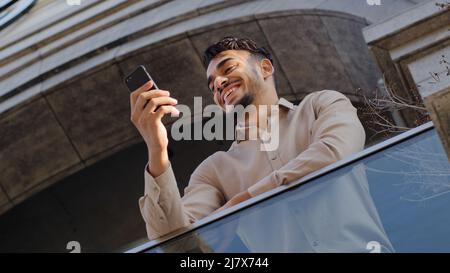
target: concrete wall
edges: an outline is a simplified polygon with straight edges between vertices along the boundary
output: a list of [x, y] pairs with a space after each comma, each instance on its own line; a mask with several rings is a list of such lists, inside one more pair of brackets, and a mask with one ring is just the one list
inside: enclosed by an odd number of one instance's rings
[[[147, 161], [146, 147], [143, 142], [132, 146], [106, 159], [92, 165], [64, 179], [26, 200], [4, 214], [0, 218], [0, 252], [69, 252], [66, 248], [68, 241], [78, 241], [81, 245], [81, 252], [118, 252], [131, 248], [146, 238], [145, 226], [139, 211], [138, 199], [143, 193], [144, 182], [143, 177], [144, 166]], [[205, 158], [215, 151], [227, 149], [232, 142], [214, 141], [191, 141], [175, 142], [171, 141], [169, 146], [171, 164], [176, 171], [176, 175], [181, 195], [191, 173], [201, 162]]]

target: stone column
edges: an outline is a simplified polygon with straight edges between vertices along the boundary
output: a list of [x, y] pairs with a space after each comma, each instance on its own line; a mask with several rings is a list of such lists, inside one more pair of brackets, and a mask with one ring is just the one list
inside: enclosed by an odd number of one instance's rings
[[[365, 28], [364, 33], [366, 41], [371, 48], [388, 83], [393, 86], [398, 95], [408, 98], [421, 100], [426, 107], [450, 159], [450, 33], [450, 4], [445, 1], [433, 0], [417, 6], [389, 19]], [[404, 113], [410, 124], [415, 117]]]

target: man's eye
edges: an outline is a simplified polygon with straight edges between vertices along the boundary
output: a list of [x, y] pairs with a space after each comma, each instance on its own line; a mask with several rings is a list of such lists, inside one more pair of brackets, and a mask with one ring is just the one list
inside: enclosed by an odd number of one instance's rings
[[234, 68], [235, 68], [235, 66], [232, 66], [228, 67], [225, 71], [226, 75], [227, 74]]

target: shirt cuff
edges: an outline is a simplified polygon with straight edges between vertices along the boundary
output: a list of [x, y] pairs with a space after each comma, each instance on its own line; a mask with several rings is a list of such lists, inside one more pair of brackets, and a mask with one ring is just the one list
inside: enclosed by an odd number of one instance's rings
[[161, 175], [154, 177], [149, 173], [148, 168], [148, 164], [145, 166], [144, 175], [145, 182], [144, 193], [149, 196], [153, 200], [158, 200], [161, 192], [163, 192], [169, 189], [175, 184], [176, 189], [177, 188], [176, 184], [176, 180], [170, 162], [169, 165], [165, 171]]

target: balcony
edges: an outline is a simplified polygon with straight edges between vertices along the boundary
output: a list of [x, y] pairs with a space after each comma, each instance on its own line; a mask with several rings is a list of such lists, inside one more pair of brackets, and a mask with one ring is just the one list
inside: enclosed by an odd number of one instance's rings
[[189, 227], [177, 231], [129, 250], [127, 252], [161, 253], [176, 252], [190, 253], [197, 252], [221, 252], [234, 253], [269, 252], [450, 252], [450, 215], [447, 211], [450, 207], [450, 164], [432, 123], [430, 122], [367, 149], [349, 158], [340, 161], [286, 186], [272, 190], [220, 213], [206, 217]]

